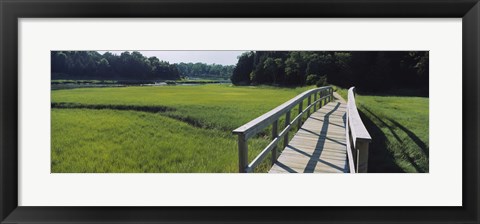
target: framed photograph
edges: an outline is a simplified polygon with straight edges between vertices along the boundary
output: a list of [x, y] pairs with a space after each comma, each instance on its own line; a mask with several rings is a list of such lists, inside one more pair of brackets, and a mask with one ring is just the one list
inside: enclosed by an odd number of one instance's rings
[[478, 91], [480, 6], [477, 0], [441, 1], [272, 1], [100, 1], [76, 0], [50, 1], [5, 1], [0, 4], [1, 15], [0, 186], [0, 223], [198, 223], [202, 222], [357, 223], [373, 222], [398, 223], [424, 222], [479, 223]]

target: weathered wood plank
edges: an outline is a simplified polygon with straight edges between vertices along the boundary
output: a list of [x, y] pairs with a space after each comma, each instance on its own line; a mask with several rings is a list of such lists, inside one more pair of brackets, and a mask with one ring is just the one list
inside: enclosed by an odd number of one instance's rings
[[282, 159], [284, 160], [287, 160], [291, 158], [287, 158], [289, 157], [293, 157], [292, 159], [300, 159], [302, 158], [315, 160], [321, 158], [327, 158], [327, 157], [332, 159], [345, 160], [345, 154], [334, 153], [324, 152], [315, 153], [315, 152], [306, 153], [302, 152], [296, 152], [284, 150], [286, 151], [282, 155]]
[[303, 164], [305, 166], [310, 163], [317, 165], [318, 164], [323, 163], [323, 161], [327, 161], [329, 163], [334, 164], [338, 166], [342, 166], [345, 164], [345, 160], [341, 157], [323, 156], [320, 158], [310, 159], [312, 158], [301, 155], [292, 153], [289, 154], [287, 153], [282, 160], [278, 160], [284, 163], [289, 165], [293, 163]]
[[336, 99], [332, 102], [328, 103], [313, 113], [309, 117], [284, 149], [268, 173], [343, 173], [348, 171], [347, 164], [347, 155], [346, 148], [347, 142], [345, 132], [345, 115], [347, 107], [343, 99]]
[[295, 145], [299, 147], [285, 148], [283, 152], [287, 153], [292, 152], [296, 152], [304, 155], [309, 156], [316, 154], [320, 154], [327, 155], [331, 154], [334, 155], [340, 155], [344, 156], [346, 153], [344, 149], [345, 147], [342, 148], [338, 147], [327, 146], [323, 147], [313, 147], [309, 146]]
[[315, 150], [319, 151], [323, 149], [328, 152], [329, 151], [336, 151], [343, 152], [343, 151], [346, 146], [344, 145], [337, 144], [333, 143], [325, 144], [317, 144], [313, 143], [313, 144], [307, 142], [307, 143], [295, 141], [293, 141], [289, 144], [292, 145], [293, 145], [297, 148], [301, 148], [303, 150]]

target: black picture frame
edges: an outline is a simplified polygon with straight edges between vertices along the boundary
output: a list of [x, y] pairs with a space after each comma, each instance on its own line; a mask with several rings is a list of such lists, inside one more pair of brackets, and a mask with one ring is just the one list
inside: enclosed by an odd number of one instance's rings
[[[299, 223], [303, 222], [320, 223], [398, 223], [415, 222], [479, 223], [479, 169], [480, 159], [478, 151], [479, 122], [478, 118], [479, 104], [480, 5], [477, 0], [410, 0], [406, 1], [392, 0], [207, 0], [120, 0], [116, 1], [100, 0], [0, 0], [1, 23], [0, 27], [1, 45], [0, 65], [1, 69], [0, 84], [0, 213], [1, 223], [172, 223], [267, 223]], [[459, 207], [28, 207], [18, 206], [18, 157], [17, 152], [18, 142], [18, 18], [61, 18], [64, 17], [112, 18], [128, 17], [211, 17], [215, 18], [238, 17], [284, 17], [288, 18], [305, 17], [392, 18], [396, 17], [413, 18], [463, 18], [463, 73], [462, 77], [463, 93], [463, 149], [463, 193], [463, 206]]]

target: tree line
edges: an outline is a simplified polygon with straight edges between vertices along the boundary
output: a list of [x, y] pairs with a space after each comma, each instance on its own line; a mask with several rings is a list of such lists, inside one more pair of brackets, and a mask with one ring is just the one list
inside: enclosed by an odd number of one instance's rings
[[51, 51], [51, 67], [52, 79], [87, 79], [110, 80], [176, 80], [189, 77], [228, 78], [231, 76], [234, 66], [230, 65], [225, 66], [217, 64], [193, 63], [188, 63], [170, 64], [169, 62], [161, 60], [156, 57], [144, 57], [141, 53], [136, 51], [130, 52], [126, 51], [118, 55], [113, 54], [109, 52], [102, 54], [96, 51]]
[[175, 64], [179, 70], [182, 76], [189, 77], [213, 78], [229, 79], [233, 73], [234, 65], [207, 64], [198, 62], [199, 63], [185, 63], [181, 63]]
[[429, 51], [359, 51], [345, 52], [323, 51], [249, 51], [239, 56], [237, 64], [233, 71], [231, 81], [236, 85], [255, 85], [262, 84], [280, 86], [299, 86], [315, 84], [319, 87], [328, 83], [344, 87], [355, 86], [365, 91], [378, 92], [393, 90], [412, 89], [420, 90], [424, 95], [428, 93], [429, 61]]

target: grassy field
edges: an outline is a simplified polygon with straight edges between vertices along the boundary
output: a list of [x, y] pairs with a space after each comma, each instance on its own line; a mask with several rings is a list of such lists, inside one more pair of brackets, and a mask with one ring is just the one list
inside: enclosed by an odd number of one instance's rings
[[[80, 108], [89, 105], [95, 105], [106, 108], [114, 106], [128, 106], [133, 110], [165, 110], [164, 115], [190, 123], [196, 126], [230, 131], [238, 127], [272, 109], [302, 92], [310, 88], [308, 87], [291, 89], [287, 88], [259, 87], [235, 87], [224, 85], [201, 85], [197, 86], [176, 86], [109, 88], [81, 88], [77, 89], [52, 91], [52, 103], [62, 103], [66, 107], [76, 107]], [[141, 109], [146, 107], [151, 109]]]
[[[199, 85], [197, 86], [157, 86], [105, 88], [84, 88], [52, 91], [52, 155], [52, 172], [57, 173], [109, 172], [196, 173], [238, 172], [238, 155], [236, 138], [231, 131], [310, 88], [236, 87], [225, 85]], [[357, 95], [357, 101], [363, 121], [373, 138], [370, 148], [369, 165], [369, 172], [428, 172], [428, 98], [414, 97], [379, 96]], [[263, 133], [249, 140], [249, 156], [250, 162], [269, 142], [270, 130], [266, 129]], [[269, 157], [257, 168], [256, 172], [266, 172], [269, 168]], [[346, 99], [346, 89], [336, 89]], [[298, 112], [294, 110], [291, 117], [295, 117]]]
[[[224, 85], [200, 85], [195, 86], [130, 87], [114, 88], [86, 88], [52, 91], [52, 155], [52, 172], [167, 172], [189, 173], [194, 172], [238, 172], [238, 155], [236, 138], [231, 131], [310, 88], [235, 87]], [[251, 161], [269, 142], [268, 137], [260, 135], [249, 141], [249, 157]], [[269, 168], [268, 159], [255, 171], [264, 173]]]
[[[66, 109], [52, 109], [52, 172], [143, 172], [237, 172], [238, 168], [236, 163], [237, 153], [235, 139], [230, 137], [227, 133], [221, 131], [196, 128], [182, 122], [155, 113], [110, 110]], [[261, 139], [252, 139], [251, 145], [254, 150]]]
[[[374, 96], [370, 95], [357, 95], [357, 104], [363, 121], [373, 140], [370, 146], [369, 157], [369, 172], [429, 172], [429, 99], [425, 97]], [[347, 91], [343, 88], [336, 91], [347, 100]]]

